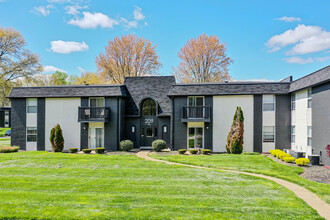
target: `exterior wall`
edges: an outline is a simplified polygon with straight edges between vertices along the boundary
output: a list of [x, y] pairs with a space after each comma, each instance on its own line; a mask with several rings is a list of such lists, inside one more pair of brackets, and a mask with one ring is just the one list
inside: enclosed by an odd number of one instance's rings
[[12, 146], [19, 146], [21, 151], [22, 150], [26, 150], [26, 99], [24, 98], [21, 98], [17, 99], [13, 99], [11, 100], [11, 104], [12, 108], [11, 113], [12, 126], [11, 143]]
[[187, 104], [187, 97], [176, 97], [172, 100], [174, 101], [173, 112], [173, 130], [172, 128], [173, 136], [173, 146], [174, 150], [182, 149], [187, 147], [187, 123], [185, 123], [181, 122], [182, 110], [182, 106], [188, 105]]
[[[269, 126], [273, 126], [275, 130], [275, 117], [276, 103], [276, 99], [275, 101], [275, 107], [274, 111], [263, 111], [262, 114], [262, 127]], [[275, 140], [274, 142], [263, 142], [262, 145], [262, 152], [269, 152], [269, 150], [275, 149]], [[275, 139], [276, 141], [276, 130], [275, 132]], [[263, 97], [264, 99], [264, 94]]]
[[263, 145], [262, 138], [262, 118], [263, 120], [262, 113], [262, 105], [263, 107], [262, 99], [262, 95], [254, 95], [254, 129], [253, 136], [254, 140], [253, 141], [253, 151], [261, 153], [262, 151], [262, 143]]
[[67, 150], [70, 148], [80, 146], [80, 132], [81, 126], [78, 120], [78, 108], [81, 103], [81, 98], [45, 98], [45, 108], [46, 112], [45, 117], [45, 132], [46, 136], [45, 141], [45, 150], [51, 150], [51, 145], [49, 141], [50, 130], [57, 124], [60, 124], [61, 128], [62, 128], [64, 140], [65, 140], [64, 149]]
[[[88, 134], [89, 128], [89, 123], [80, 123], [80, 150], [84, 149], [88, 149], [88, 142], [89, 138]], [[88, 107], [89, 105], [89, 98], [87, 97], [82, 97], [81, 100], [81, 107]]]
[[[27, 113], [26, 111], [26, 127], [37, 127], [37, 132], [39, 128], [37, 126], [37, 120], [38, 110], [37, 113]], [[36, 151], [37, 149], [37, 142], [26, 142], [26, 151]]]
[[[307, 98], [308, 94], [307, 91], [309, 90], [303, 90], [295, 93], [296, 95], [296, 106], [295, 110], [291, 111], [292, 119], [291, 125], [296, 127], [295, 128], [295, 143], [291, 143], [291, 149], [301, 152], [306, 152], [306, 157], [312, 154], [312, 148], [308, 146], [307, 145], [307, 128], [308, 126], [312, 126], [312, 110], [311, 108], [307, 108]], [[312, 130], [313, 132], [313, 127]]]
[[275, 145], [276, 149], [290, 149], [291, 147], [291, 96], [289, 95], [276, 95], [276, 103], [275, 122], [276, 120], [275, 127], [276, 127], [275, 132], [276, 136], [275, 137]]
[[42, 151], [40, 150], [45, 150], [45, 98], [38, 98], [37, 105], [37, 150]]
[[230, 95], [228, 96], [214, 96], [213, 99], [213, 151], [218, 152], [226, 152], [226, 147], [225, 149], [228, 134], [233, 121], [233, 117], [237, 106], [241, 106], [244, 116], [244, 143], [243, 150], [246, 152], [250, 152], [254, 150], [253, 148], [254, 140], [253, 142], [254, 122], [254, 99], [253, 95]]
[[321, 161], [322, 159], [322, 163], [329, 166], [330, 164], [330, 157], [328, 157], [325, 149], [330, 143], [330, 125], [329, 127], [330, 121], [330, 116], [329, 112], [330, 106], [330, 83], [328, 83], [323, 85], [312, 88], [312, 119], [313, 117], [312, 124], [312, 141], [313, 153], [318, 155], [322, 154]]
[[109, 107], [110, 109], [110, 117], [109, 122], [105, 123], [104, 129], [104, 133], [105, 137], [104, 138], [104, 142], [106, 150], [111, 151], [115, 151], [119, 150], [119, 144], [120, 138], [119, 140], [120, 124], [120, 120], [119, 116], [120, 108], [120, 103], [119, 99], [111, 97], [105, 97], [105, 107]]

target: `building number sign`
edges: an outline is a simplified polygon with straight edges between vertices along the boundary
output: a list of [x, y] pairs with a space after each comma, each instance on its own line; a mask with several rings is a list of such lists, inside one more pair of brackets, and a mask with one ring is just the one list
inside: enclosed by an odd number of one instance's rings
[[155, 120], [151, 118], [147, 118], [146, 120], [145, 118], [145, 124], [148, 125], [152, 125], [154, 121]]

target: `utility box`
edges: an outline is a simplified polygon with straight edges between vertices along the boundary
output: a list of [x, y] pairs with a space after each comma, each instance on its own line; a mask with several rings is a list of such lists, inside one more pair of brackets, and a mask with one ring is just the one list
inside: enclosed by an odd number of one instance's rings
[[319, 165], [320, 161], [320, 156], [318, 155], [309, 155], [308, 158], [310, 160], [310, 164], [313, 165]]

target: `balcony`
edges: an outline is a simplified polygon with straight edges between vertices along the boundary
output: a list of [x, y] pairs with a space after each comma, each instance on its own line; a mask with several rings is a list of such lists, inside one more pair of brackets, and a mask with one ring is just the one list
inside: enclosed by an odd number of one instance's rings
[[210, 106], [183, 106], [182, 111], [182, 115], [181, 122], [210, 122]]
[[110, 108], [104, 107], [78, 107], [78, 122], [108, 122], [110, 117]]

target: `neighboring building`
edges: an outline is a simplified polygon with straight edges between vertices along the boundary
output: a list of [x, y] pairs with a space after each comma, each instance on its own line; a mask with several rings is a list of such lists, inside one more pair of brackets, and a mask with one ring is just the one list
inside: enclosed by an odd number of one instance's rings
[[10, 128], [11, 126], [11, 107], [0, 107], [0, 128]]
[[271, 149], [291, 149], [306, 152], [306, 155], [317, 154], [322, 156], [322, 163], [330, 164], [325, 148], [330, 142], [330, 115], [328, 111], [330, 104], [330, 65], [309, 75], [294, 81], [290, 77], [278, 82], [236, 82], [220, 83], [176, 84], [174, 76], [127, 77], [123, 85], [97, 85], [14, 88], [9, 95], [12, 103], [12, 145], [18, 145], [24, 150], [50, 150], [49, 134], [52, 127], [57, 123], [61, 125], [65, 141], [65, 149], [76, 147], [83, 149], [103, 146], [108, 150], [119, 150], [119, 144], [121, 140], [129, 139], [133, 141], [136, 148], [149, 147], [154, 139], [164, 139], [172, 149], [191, 148], [198, 146], [218, 152], [225, 152], [226, 141], [236, 107], [241, 106], [244, 113], [244, 151], [267, 152]]

